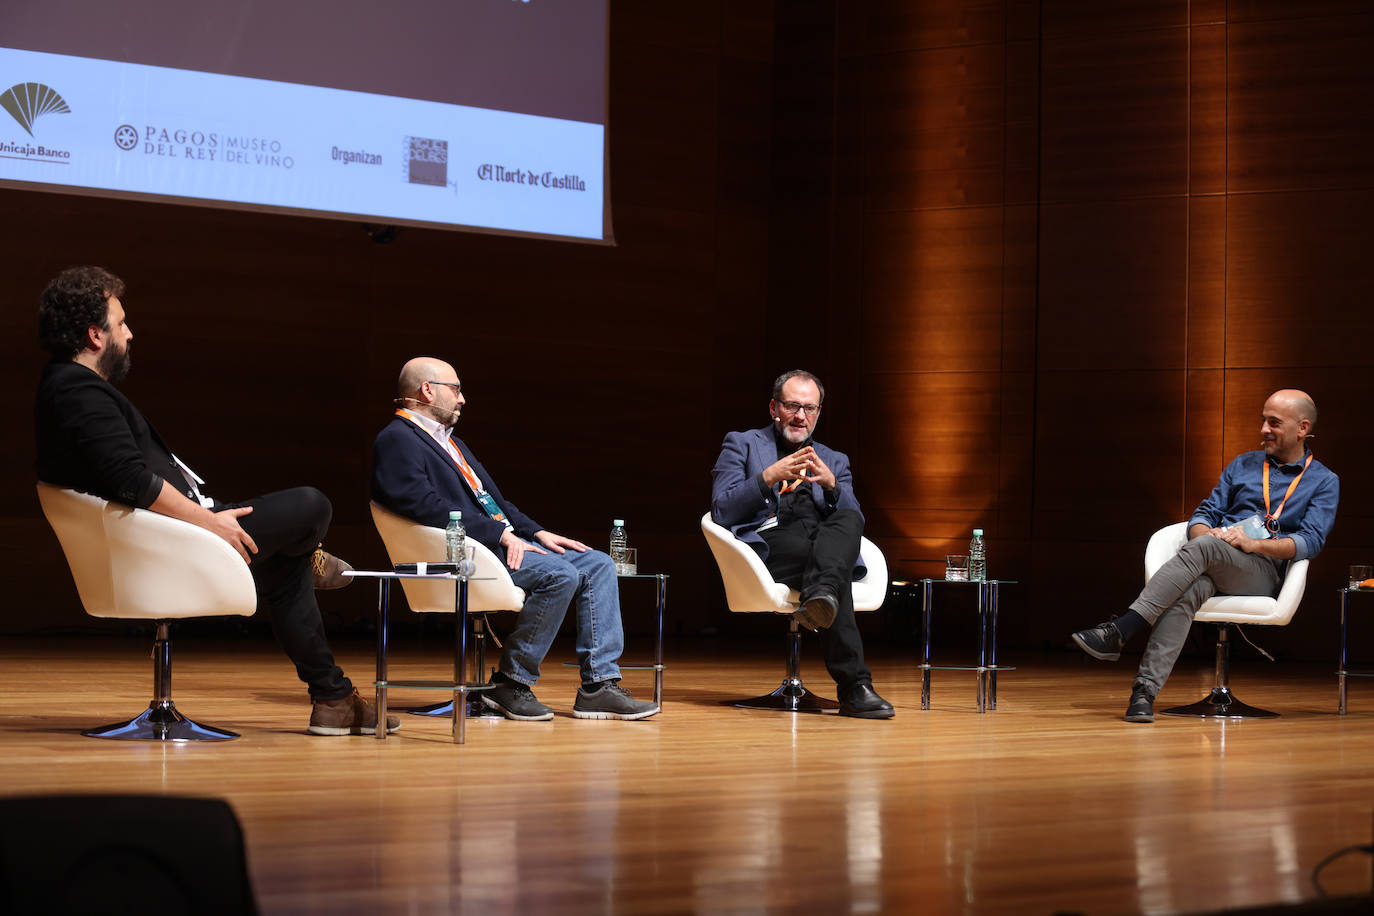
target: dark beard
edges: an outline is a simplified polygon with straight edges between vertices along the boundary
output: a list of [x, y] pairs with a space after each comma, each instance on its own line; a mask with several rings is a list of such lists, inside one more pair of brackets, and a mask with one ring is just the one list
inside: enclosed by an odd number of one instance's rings
[[112, 384], [117, 383], [125, 378], [131, 369], [131, 362], [130, 347], [126, 346], [123, 350], [117, 351], [112, 347], [105, 349], [101, 354], [98, 360], [97, 369], [100, 375]]

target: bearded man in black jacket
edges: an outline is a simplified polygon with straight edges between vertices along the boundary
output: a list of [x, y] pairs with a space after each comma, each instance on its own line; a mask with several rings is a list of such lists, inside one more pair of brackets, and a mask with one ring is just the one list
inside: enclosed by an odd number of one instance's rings
[[[376, 713], [335, 663], [313, 589], [345, 586], [347, 565], [319, 547], [332, 517], [332, 507], [323, 493], [313, 487], [297, 487], [238, 502], [221, 502], [206, 495], [204, 482], [175, 455], [140, 411], [114, 385], [129, 373], [131, 332], [121, 300], [125, 287], [120, 279], [102, 268], [87, 266], [65, 269], [45, 288], [39, 303], [39, 340], [53, 358], [43, 370], [35, 402], [36, 466], [40, 481], [87, 492], [114, 502], [167, 515], [204, 528], [228, 542], [250, 566], [260, 602], [270, 610], [274, 630], [313, 699], [309, 732], [322, 735], [375, 734]], [[388, 732], [400, 727], [398, 718], [388, 716]]]

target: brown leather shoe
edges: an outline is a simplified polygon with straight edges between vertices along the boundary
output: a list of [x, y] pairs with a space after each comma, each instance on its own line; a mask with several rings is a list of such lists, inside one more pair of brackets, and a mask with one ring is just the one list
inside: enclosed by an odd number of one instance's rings
[[318, 546], [311, 556], [311, 564], [313, 576], [313, 582], [315, 590], [328, 590], [341, 588], [351, 584], [352, 578], [342, 574], [346, 571], [352, 571], [353, 567], [344, 561], [325, 551]]
[[[310, 734], [333, 736], [342, 735], [375, 735], [377, 720], [375, 705], [360, 696], [355, 688], [351, 695], [333, 700], [314, 699], [309, 729]], [[387, 715], [387, 734], [393, 733], [401, 727], [398, 716]]]

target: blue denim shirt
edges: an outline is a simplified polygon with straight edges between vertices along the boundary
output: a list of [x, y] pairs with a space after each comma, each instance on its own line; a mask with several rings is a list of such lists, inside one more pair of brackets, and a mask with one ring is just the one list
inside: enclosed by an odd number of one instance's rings
[[[1302, 462], [1283, 466], [1260, 450], [1244, 453], [1233, 460], [1223, 473], [1217, 486], [1195, 511], [1189, 524], [1205, 524], [1216, 529], [1237, 524], [1256, 512], [1263, 518], [1265, 514], [1263, 491], [1263, 462], [1270, 462], [1270, 510], [1277, 510], [1289, 485], [1302, 469]], [[1339, 478], [1315, 458], [1285, 505], [1278, 521], [1280, 530], [1273, 536], [1291, 538], [1295, 543], [1295, 559], [1315, 557], [1322, 549], [1335, 519], [1339, 496]]]

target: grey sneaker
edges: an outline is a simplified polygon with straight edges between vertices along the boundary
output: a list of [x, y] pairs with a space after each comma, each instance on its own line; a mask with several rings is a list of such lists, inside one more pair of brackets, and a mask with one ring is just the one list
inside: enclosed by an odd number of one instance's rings
[[483, 703], [509, 719], [523, 721], [546, 721], [554, 718], [554, 711], [549, 707], [539, 702], [529, 686], [507, 679], [502, 679], [495, 682], [494, 686], [481, 694]]
[[1112, 622], [1108, 621], [1091, 628], [1073, 633], [1071, 638], [1081, 649], [1094, 658], [1107, 661], [1115, 661], [1119, 659], [1124, 643], [1120, 632]]
[[1140, 723], [1150, 723], [1154, 722], [1153, 705], [1154, 698], [1143, 689], [1138, 687], [1133, 690], [1127, 710], [1122, 719], [1127, 722]]
[[619, 685], [619, 679], [612, 679], [601, 683], [600, 687], [590, 692], [580, 686], [576, 696], [572, 714], [577, 718], [635, 720], [649, 717], [659, 713], [660, 707], [653, 702], [635, 699], [628, 691]]

